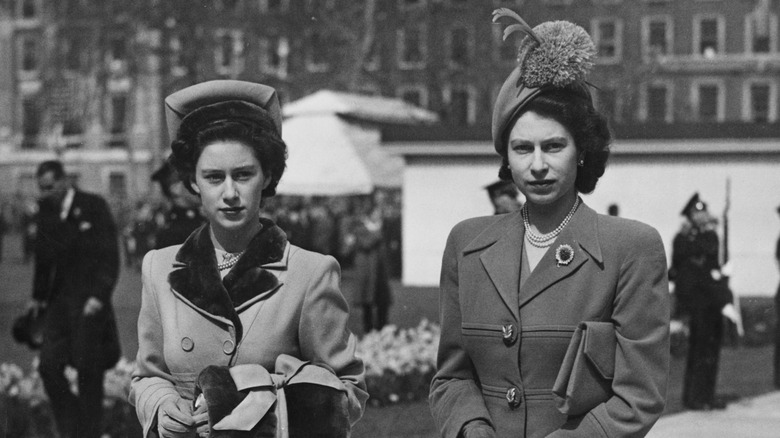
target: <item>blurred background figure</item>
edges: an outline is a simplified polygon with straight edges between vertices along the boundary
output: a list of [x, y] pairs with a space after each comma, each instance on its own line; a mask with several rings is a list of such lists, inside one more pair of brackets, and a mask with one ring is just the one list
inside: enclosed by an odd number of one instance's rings
[[508, 213], [519, 210], [522, 206], [522, 202], [518, 199], [520, 192], [512, 181], [499, 180], [485, 187], [488, 193], [491, 202], [494, 208], [494, 215]]
[[4, 236], [9, 230], [10, 226], [9, 221], [7, 218], [7, 210], [8, 210], [6, 202], [0, 197], [0, 264], [3, 260]]
[[[778, 287], [775, 297], [775, 311], [776, 315], [775, 332], [774, 368], [774, 385], [776, 389], [780, 389], [780, 284]], [[779, 271], [780, 269], [780, 237], [779, 237], [776, 244], [775, 257]], [[777, 209], [778, 214], [780, 214], [780, 206]]]
[[724, 333], [723, 315], [736, 323], [739, 317], [733, 304], [733, 297], [723, 277], [719, 260], [719, 239], [716, 231], [717, 221], [708, 211], [706, 205], [695, 192], [681, 212], [686, 219], [673, 241], [672, 264], [669, 271], [670, 280], [675, 282], [676, 313], [687, 322], [690, 332], [688, 353], [683, 392], [683, 403], [686, 408], [694, 410], [723, 409], [726, 404], [726, 400], [715, 395], [719, 356]]
[[[155, 222], [154, 241], [152, 248], [159, 249], [169, 246], [183, 243], [195, 229], [202, 225], [205, 220], [200, 211], [200, 200], [186, 189], [173, 168], [165, 161], [162, 166], [152, 174], [152, 180], [158, 183], [166, 201], [158, 212]], [[138, 260], [143, 259], [143, 252]]]
[[32, 198], [24, 198], [22, 206], [21, 218], [22, 244], [23, 262], [28, 263], [32, 258], [37, 232], [37, 226], [36, 222], [38, 211], [38, 203]]
[[354, 238], [354, 256], [353, 261], [356, 289], [356, 295], [354, 299], [356, 306], [362, 309], [363, 317], [364, 333], [380, 329], [388, 323], [389, 308], [392, 303], [392, 299], [387, 270], [386, 246], [383, 234], [383, 219], [381, 210], [372, 196], [364, 196], [357, 200], [356, 213], [349, 232]]

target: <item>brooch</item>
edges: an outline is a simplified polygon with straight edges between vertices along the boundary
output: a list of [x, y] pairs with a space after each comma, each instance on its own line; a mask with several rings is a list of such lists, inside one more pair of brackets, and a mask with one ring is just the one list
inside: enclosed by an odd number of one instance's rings
[[562, 244], [556, 249], [555, 256], [556, 261], [558, 266], [566, 266], [570, 264], [573, 259], [574, 255], [574, 250], [570, 245], [566, 244]]

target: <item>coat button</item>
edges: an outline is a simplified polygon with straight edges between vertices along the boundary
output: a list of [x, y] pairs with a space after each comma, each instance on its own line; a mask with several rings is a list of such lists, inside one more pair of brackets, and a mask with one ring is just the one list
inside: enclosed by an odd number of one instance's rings
[[521, 402], [520, 394], [518, 388], [514, 387], [511, 387], [507, 389], [506, 395], [506, 399], [510, 408], [515, 408], [519, 406]]
[[507, 346], [511, 346], [516, 342], [517, 338], [517, 331], [514, 325], [510, 324], [505, 324], [507, 325], [502, 326], [502, 333], [503, 341]]
[[188, 337], [183, 337], [181, 341], [181, 347], [185, 352], [189, 352], [193, 350], [194, 346], [194, 343], [192, 339]]
[[235, 349], [235, 345], [233, 341], [229, 339], [223, 342], [223, 352], [227, 355], [229, 355], [233, 353]]

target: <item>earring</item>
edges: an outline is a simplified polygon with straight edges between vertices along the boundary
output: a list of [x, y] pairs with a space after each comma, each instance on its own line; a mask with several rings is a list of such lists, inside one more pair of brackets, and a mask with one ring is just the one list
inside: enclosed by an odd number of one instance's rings
[[583, 167], [585, 162], [584, 157], [580, 157], [577, 164], [578, 166], [579, 167]]

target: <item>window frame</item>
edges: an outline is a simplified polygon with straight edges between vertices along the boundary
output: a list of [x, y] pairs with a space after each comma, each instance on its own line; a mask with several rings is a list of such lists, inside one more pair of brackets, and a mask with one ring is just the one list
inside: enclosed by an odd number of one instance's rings
[[[214, 31], [215, 42], [214, 53], [215, 72], [219, 75], [224, 76], [235, 76], [243, 71], [245, 54], [243, 41], [244, 35], [243, 31], [239, 29], [219, 28]], [[232, 62], [228, 65], [224, 63], [222, 48], [222, 39], [226, 36], [230, 36], [231, 40], [231, 52]]]
[[416, 83], [412, 84], [405, 84], [399, 85], [396, 89], [396, 97], [409, 103], [402, 98], [404, 94], [409, 91], [414, 91], [418, 92], [420, 96], [419, 108], [429, 108], [429, 94], [428, 89], [424, 84]]
[[452, 114], [451, 108], [452, 102], [452, 96], [455, 91], [467, 91], [468, 97], [466, 112], [466, 124], [470, 126], [474, 125], [476, 122], [477, 91], [474, 85], [470, 84], [447, 84], [442, 91], [442, 95], [444, 106], [447, 110], [448, 117], [447, 122], [452, 123], [453, 122], [449, 116]]
[[701, 25], [703, 20], [716, 19], [718, 27], [717, 32], [717, 41], [718, 47], [714, 54], [716, 56], [725, 54], [726, 46], [726, 25], [725, 18], [722, 14], [714, 13], [702, 13], [693, 15], [693, 24], [692, 53], [694, 57], [701, 58], [705, 58], [706, 57], [705, 53], [699, 51], [701, 44]]
[[[469, 26], [465, 24], [459, 24], [449, 28], [446, 34], [446, 40], [445, 44], [447, 57], [447, 62], [450, 68], [463, 69], [472, 65], [474, 61], [475, 49], [476, 44], [473, 29]], [[460, 63], [453, 59], [454, 41], [454, 32], [458, 30], [462, 30], [466, 32], [465, 49], [466, 51], [464, 63]]]
[[[725, 121], [726, 84], [724, 80], [719, 78], [701, 78], [691, 81], [691, 103], [691, 107], [694, 111], [693, 115], [693, 119], [698, 122], [715, 122], [720, 123]], [[702, 120], [700, 114], [700, 87], [709, 85], [714, 85], [718, 90], [716, 114], [715, 120]]]
[[[595, 17], [591, 19], [591, 36], [597, 51], [597, 55], [596, 62], [599, 64], [617, 64], [621, 62], [623, 57], [623, 20], [618, 17]], [[606, 56], [603, 54], [598, 52], [602, 40], [600, 26], [603, 23], [610, 23], [610, 22], [615, 24], [615, 35], [614, 40], [615, 52], [614, 56]]]
[[655, 22], [664, 22], [666, 26], [665, 38], [666, 50], [667, 51], [659, 56], [670, 56], [674, 55], [674, 24], [672, 16], [665, 14], [660, 15], [650, 15], [642, 17], [642, 51], [643, 59], [647, 62], [652, 61], [653, 59], [650, 43], [651, 31], [651, 25]]
[[744, 22], [744, 53], [754, 55], [765, 56], [778, 53], [778, 14], [770, 11], [769, 24], [769, 52], [753, 52], [753, 38], [755, 34], [753, 15], [752, 12], [745, 15]]
[[[640, 90], [639, 101], [640, 99], [639, 112], [638, 117], [640, 121], [647, 122], [655, 122], [674, 123], [673, 100], [675, 87], [673, 81], [668, 79], [654, 79], [643, 84]], [[662, 86], [666, 89], [665, 104], [665, 113], [662, 120], [654, 120], [650, 119], [650, 87]]]
[[[423, 23], [414, 23], [412, 25], [398, 29], [396, 33], [397, 49], [397, 53], [396, 55], [398, 68], [402, 70], [410, 70], [423, 69], [426, 67], [427, 51], [427, 26]], [[406, 31], [413, 27], [418, 28], [420, 35], [419, 47], [420, 51], [420, 61], [405, 61], [404, 56], [406, 49]]]
[[[289, 73], [289, 63], [290, 45], [289, 38], [284, 35], [260, 35], [258, 39], [259, 54], [258, 59], [258, 70], [263, 73], [274, 76], [278, 78], [283, 79], [287, 77]], [[279, 57], [279, 64], [275, 67], [266, 61], [274, 55]]]
[[[778, 84], [777, 80], [769, 78], [752, 78], [745, 81], [742, 88], [742, 120], [751, 123], [775, 123], [778, 119]], [[769, 85], [769, 94], [768, 98], [769, 106], [766, 122], [755, 122], [753, 116], [753, 96], [751, 91], [753, 85]]]

